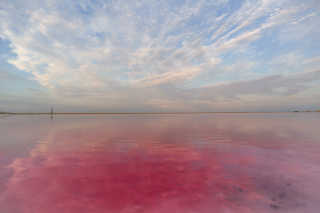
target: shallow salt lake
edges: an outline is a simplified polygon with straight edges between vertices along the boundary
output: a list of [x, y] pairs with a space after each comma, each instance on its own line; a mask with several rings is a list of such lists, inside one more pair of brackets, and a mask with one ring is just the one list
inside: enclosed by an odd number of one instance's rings
[[320, 113], [254, 113], [250, 114], [205, 114], [163, 115], [58, 115], [51, 119], [48, 115], [34, 116], [0, 116], [0, 213], [132, 213], [136, 212], [155, 213], [265, 213], [269, 212], [312, 213], [320, 213]]

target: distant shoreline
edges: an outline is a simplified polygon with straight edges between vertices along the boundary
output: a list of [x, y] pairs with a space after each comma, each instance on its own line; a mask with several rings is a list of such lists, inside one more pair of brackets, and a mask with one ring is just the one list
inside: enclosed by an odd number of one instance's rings
[[320, 112], [320, 111], [292, 111], [290, 112], [90, 112], [86, 113], [82, 112], [64, 112], [44, 113], [40, 113], [42, 112], [36, 113], [20, 113], [4, 112], [0, 112], [0, 115], [146, 115], [150, 114], [151, 115], [156, 114], [154, 115], [171, 114], [247, 114], [268, 113], [305, 113], [316, 112]]

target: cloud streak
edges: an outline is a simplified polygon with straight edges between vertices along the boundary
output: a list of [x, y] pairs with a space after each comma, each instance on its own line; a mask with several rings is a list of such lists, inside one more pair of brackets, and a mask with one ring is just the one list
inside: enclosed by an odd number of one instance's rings
[[[0, 37], [10, 42], [10, 52], [15, 55], [4, 62], [13, 65], [22, 72], [31, 73], [34, 79], [47, 93], [47, 97], [62, 106], [75, 106], [79, 97], [93, 100], [86, 108], [114, 109], [118, 107], [124, 110], [137, 109], [142, 110], [161, 110], [161, 106], [167, 106], [166, 110], [178, 110], [182, 105], [180, 99], [187, 96], [195, 102], [212, 101], [212, 95], [187, 95], [191, 87], [200, 92], [206, 86], [213, 83], [222, 100], [231, 97], [236, 98], [232, 91], [253, 95], [260, 91], [269, 96], [281, 94], [288, 96], [297, 91], [287, 84], [286, 90], [282, 89], [276, 92], [268, 85], [259, 88], [260, 82], [285, 83], [275, 79], [276, 72], [290, 74], [290, 69], [296, 73], [317, 70], [319, 64], [317, 58], [320, 54], [314, 49], [309, 47], [307, 41], [295, 40], [300, 37], [284, 37], [285, 29], [292, 31], [302, 29], [307, 23], [314, 27], [320, 19], [318, 8], [314, 8], [314, 2], [310, 0], [305, 2], [282, 0], [246, 0], [234, 2], [225, 0], [213, 1], [144, 1], [89, 1], [81, 0], [76, 2], [54, 1], [26, 1], [14, 0], [0, 2]], [[289, 63], [293, 56], [285, 62], [287, 54], [293, 54], [298, 50], [304, 50], [296, 53], [305, 62], [301, 64]], [[308, 30], [302, 36], [316, 39], [318, 31]], [[251, 88], [254, 82], [242, 82], [249, 75], [257, 82], [256, 88]], [[264, 48], [265, 44], [276, 50], [272, 55]], [[171, 98], [175, 91], [181, 91], [177, 97]], [[301, 86], [298, 90], [307, 90], [306, 86]], [[150, 99], [144, 99], [137, 96], [153, 97]], [[225, 83], [230, 86], [218, 86]], [[289, 84], [296, 84], [291, 80]], [[290, 44], [282, 46], [285, 42]]]

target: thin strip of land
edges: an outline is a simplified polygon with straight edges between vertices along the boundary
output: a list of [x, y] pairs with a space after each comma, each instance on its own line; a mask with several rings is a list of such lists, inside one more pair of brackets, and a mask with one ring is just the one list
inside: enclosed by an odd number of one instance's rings
[[313, 112], [320, 112], [320, 111], [290, 111], [288, 112], [56, 112], [52, 113], [48, 112], [0, 112], [0, 114], [11, 115], [131, 115], [129, 114], [136, 115], [146, 115], [150, 114], [150, 115], [154, 114], [158, 115], [159, 114], [206, 114], [230, 114], [257, 113], [286, 113]]

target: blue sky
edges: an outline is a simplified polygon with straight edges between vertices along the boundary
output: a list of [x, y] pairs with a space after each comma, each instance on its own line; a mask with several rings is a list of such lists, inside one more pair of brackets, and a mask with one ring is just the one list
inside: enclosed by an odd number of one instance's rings
[[56, 0], [1, 0], [0, 5], [0, 111], [48, 111], [51, 105], [59, 111], [89, 111], [123, 112], [168, 111], [285, 111], [297, 109], [320, 109], [320, 4], [318, 0], [188, 0], [128, 0], [124, 1], [100, 0], [91, 1], [87, 0], [70, 1]]

